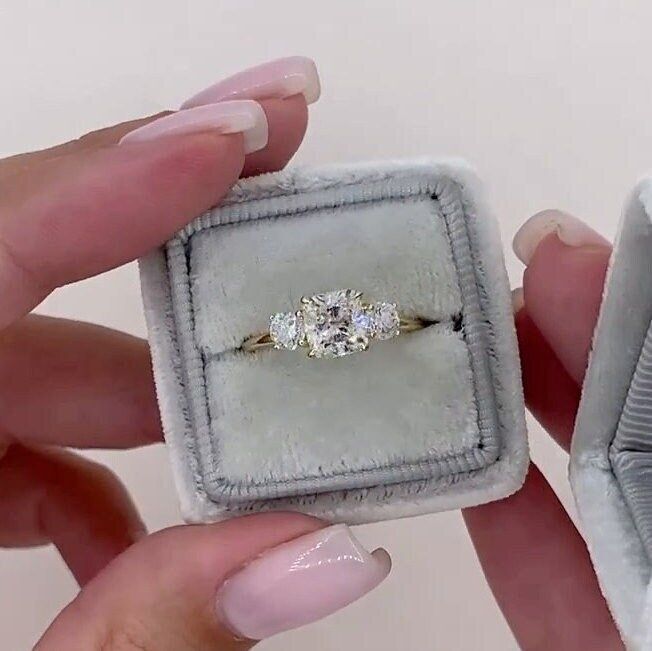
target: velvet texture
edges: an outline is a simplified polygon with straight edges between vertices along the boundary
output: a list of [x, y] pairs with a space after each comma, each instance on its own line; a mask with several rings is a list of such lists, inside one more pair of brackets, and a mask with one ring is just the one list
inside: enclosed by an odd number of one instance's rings
[[652, 179], [645, 179], [636, 187], [627, 203], [612, 258], [574, 434], [571, 454], [570, 475], [583, 530], [601, 586], [622, 636], [630, 649], [652, 649], [652, 597], [650, 593], [650, 528], [652, 520], [650, 505], [650, 449], [652, 398], [648, 390], [646, 369], [649, 353], [646, 343], [652, 317], [651, 253], [652, 249]]
[[[223, 205], [205, 214], [141, 263], [143, 292], [162, 418], [186, 519], [198, 522], [239, 513], [273, 509], [298, 509], [333, 521], [364, 522], [470, 505], [506, 496], [521, 486], [528, 462], [519, 369], [509, 293], [498, 234], [479, 196], [477, 182], [462, 164], [424, 162], [357, 165], [319, 170], [292, 170], [240, 182]], [[250, 334], [264, 330], [270, 313], [296, 308], [301, 296], [346, 287], [362, 290], [368, 300], [394, 300], [403, 311], [436, 322], [427, 329], [376, 344], [366, 353], [335, 360], [309, 360], [302, 351], [243, 352], [239, 347]]]

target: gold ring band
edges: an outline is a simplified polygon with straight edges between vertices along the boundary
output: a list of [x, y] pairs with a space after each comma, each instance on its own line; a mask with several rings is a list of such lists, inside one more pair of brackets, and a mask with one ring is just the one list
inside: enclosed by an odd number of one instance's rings
[[242, 351], [253, 353], [270, 348], [277, 349], [294, 350], [300, 347], [307, 348], [309, 358], [336, 358], [367, 350], [372, 340], [386, 340], [402, 334], [418, 331], [431, 323], [418, 317], [400, 315], [396, 304], [387, 302], [367, 303], [363, 301], [361, 292], [349, 289], [326, 292], [302, 299], [299, 311], [277, 313], [271, 316], [268, 331], [249, 336], [242, 345]]
[[[242, 350], [249, 353], [271, 348], [280, 348], [273, 340], [269, 331], [249, 337], [242, 343]], [[430, 325], [430, 323], [417, 317], [401, 317], [399, 324], [399, 333], [404, 334], [420, 330]]]

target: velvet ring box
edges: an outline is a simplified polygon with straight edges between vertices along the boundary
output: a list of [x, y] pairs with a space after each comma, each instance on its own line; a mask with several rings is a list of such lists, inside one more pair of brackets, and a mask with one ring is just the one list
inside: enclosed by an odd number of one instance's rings
[[652, 197], [652, 176], [639, 181], [626, 203], [611, 259], [571, 447], [570, 476], [582, 528], [601, 587], [622, 637], [628, 649], [652, 649]]
[[[464, 164], [425, 161], [340, 166], [317, 170], [291, 170], [241, 181], [220, 206], [204, 214], [141, 263], [142, 286], [160, 408], [185, 517], [188, 521], [208, 521], [261, 510], [296, 509], [333, 521], [359, 523], [473, 505], [506, 496], [521, 487], [528, 463], [523, 402], [509, 288], [497, 229], [482, 200], [478, 182]], [[245, 339], [266, 329], [271, 314], [296, 309], [301, 297], [341, 288], [360, 289], [369, 300], [395, 302], [402, 312], [427, 320], [429, 327], [374, 344], [368, 351], [336, 359], [309, 359], [302, 350], [242, 350]]]

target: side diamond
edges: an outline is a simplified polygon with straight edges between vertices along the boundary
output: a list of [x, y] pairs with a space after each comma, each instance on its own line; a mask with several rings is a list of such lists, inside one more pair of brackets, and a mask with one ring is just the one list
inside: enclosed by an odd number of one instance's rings
[[383, 302], [375, 304], [374, 309], [375, 335], [377, 339], [382, 340], [390, 339], [398, 335], [400, 330], [400, 319], [396, 304]]
[[303, 333], [303, 327], [302, 319], [300, 314], [288, 312], [274, 314], [270, 319], [269, 333], [276, 349], [282, 349], [295, 350], [300, 344]]

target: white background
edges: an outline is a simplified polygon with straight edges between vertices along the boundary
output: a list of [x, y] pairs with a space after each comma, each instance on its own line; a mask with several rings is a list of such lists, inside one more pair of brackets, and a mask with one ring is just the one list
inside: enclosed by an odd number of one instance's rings
[[[557, 206], [583, 216], [609, 237], [614, 234], [623, 198], [636, 179], [652, 165], [650, 34], [652, 7], [649, 2], [481, 0], [419, 0], [395, 2], [341, 0], [303, 1], [138, 0], [54, 1], [0, 0], [0, 156], [43, 147], [107, 124], [177, 106], [187, 95], [238, 69], [283, 55], [304, 54], [315, 58], [323, 79], [323, 99], [311, 108], [310, 132], [296, 161], [314, 163], [427, 155], [461, 155], [473, 164], [487, 183], [490, 200], [500, 221], [513, 285], [519, 282], [521, 267], [508, 248], [517, 226], [534, 211]], [[360, 527], [359, 536], [370, 546], [384, 545], [392, 554], [395, 568], [389, 579], [369, 597], [329, 619], [262, 644], [267, 650], [404, 649], [515, 649], [514, 642], [486, 586], [457, 512]], [[3, 651], [29, 649], [55, 613], [76, 593], [74, 583], [53, 550], [0, 551], [0, 633]], [[130, 266], [57, 292], [39, 308], [42, 312], [95, 321], [142, 335], [144, 331], [136, 269]], [[179, 521], [165, 450], [160, 446], [143, 451], [93, 454], [112, 466], [130, 487], [151, 529]], [[532, 424], [533, 454], [569, 506], [564, 455]]]

